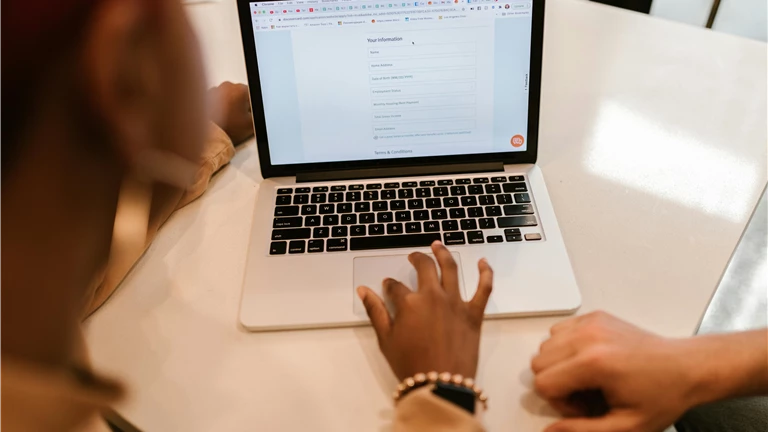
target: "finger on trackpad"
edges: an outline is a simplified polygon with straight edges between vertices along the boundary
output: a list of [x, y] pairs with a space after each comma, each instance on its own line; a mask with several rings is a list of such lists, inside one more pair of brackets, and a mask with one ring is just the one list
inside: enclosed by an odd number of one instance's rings
[[[364, 318], [368, 318], [365, 309], [356, 292], [357, 286], [366, 286], [370, 288], [384, 300], [391, 315], [394, 311], [392, 304], [382, 291], [382, 281], [387, 278], [397, 279], [412, 290], [417, 290], [417, 273], [409, 261], [408, 254], [396, 255], [369, 257], [358, 257], [354, 259], [353, 282], [352, 292], [353, 300], [353, 313]], [[462, 298], [466, 298], [466, 293], [464, 287], [461, 260], [458, 252], [450, 252], [457, 263], [459, 286]], [[435, 257], [431, 254], [427, 254], [431, 258]], [[438, 275], [440, 275], [440, 269], [438, 265]]]

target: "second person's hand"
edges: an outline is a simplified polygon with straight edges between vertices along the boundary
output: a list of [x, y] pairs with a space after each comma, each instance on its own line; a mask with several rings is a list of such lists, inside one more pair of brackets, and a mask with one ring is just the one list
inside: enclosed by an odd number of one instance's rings
[[487, 302], [492, 290], [493, 272], [486, 260], [481, 260], [478, 264], [480, 275], [476, 295], [468, 302], [463, 302], [460, 293], [457, 266], [451, 254], [443, 244], [438, 241], [432, 244], [432, 250], [441, 270], [440, 278], [434, 260], [427, 255], [417, 252], [410, 255], [409, 260], [418, 273], [418, 289], [414, 292], [400, 282], [389, 278], [384, 281], [384, 293], [391, 298], [396, 310], [394, 318], [390, 317], [383, 300], [368, 287], [358, 287], [358, 294], [362, 300], [377, 336], [380, 348], [396, 376], [401, 380], [419, 373], [436, 372], [448, 372], [474, 378], [477, 367], [481, 326]]

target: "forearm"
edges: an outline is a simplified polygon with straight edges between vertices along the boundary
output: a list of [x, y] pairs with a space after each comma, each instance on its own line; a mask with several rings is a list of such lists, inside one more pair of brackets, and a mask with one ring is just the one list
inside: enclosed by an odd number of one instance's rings
[[768, 394], [768, 329], [745, 332], [699, 336], [683, 343], [687, 345], [683, 354], [693, 359], [705, 359], [697, 365], [690, 365], [694, 382], [693, 400], [695, 405], [736, 397], [753, 395]]

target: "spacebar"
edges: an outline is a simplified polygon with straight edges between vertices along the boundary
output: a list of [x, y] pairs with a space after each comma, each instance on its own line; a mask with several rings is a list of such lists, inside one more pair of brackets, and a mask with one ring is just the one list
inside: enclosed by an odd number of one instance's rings
[[426, 234], [398, 235], [383, 236], [357, 237], [351, 237], [350, 250], [362, 250], [377, 249], [400, 248], [428, 246], [441, 238], [439, 233], [430, 233]]

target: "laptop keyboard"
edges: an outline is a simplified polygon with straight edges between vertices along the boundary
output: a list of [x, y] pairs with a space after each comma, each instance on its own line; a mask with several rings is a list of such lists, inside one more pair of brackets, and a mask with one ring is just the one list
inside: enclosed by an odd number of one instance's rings
[[434, 240], [441, 240], [447, 245], [458, 245], [542, 240], [526, 178], [521, 175], [394, 182], [382, 182], [303, 186], [277, 189], [270, 254], [275, 255], [351, 251], [429, 246]]

